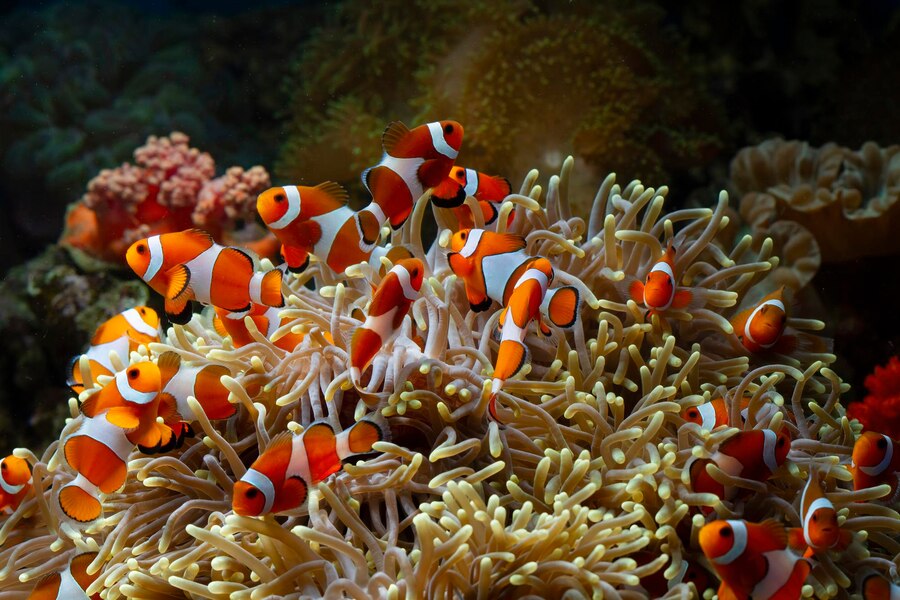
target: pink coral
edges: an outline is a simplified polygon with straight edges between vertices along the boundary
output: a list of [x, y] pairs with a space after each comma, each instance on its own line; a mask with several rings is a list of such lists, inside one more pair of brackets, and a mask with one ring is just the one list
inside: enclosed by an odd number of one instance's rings
[[877, 366], [872, 374], [867, 376], [864, 383], [869, 393], [862, 402], [853, 403], [847, 409], [848, 418], [860, 420], [866, 430], [872, 430], [889, 436], [895, 439], [900, 439], [900, 359], [896, 355], [884, 366]]
[[261, 231], [255, 231], [253, 221], [255, 196], [270, 185], [269, 175], [263, 167], [257, 166], [245, 171], [242, 167], [230, 167], [223, 176], [215, 178], [215, 162], [209, 154], [189, 146], [189, 136], [179, 132], [174, 132], [167, 137], [150, 136], [145, 144], [134, 151], [135, 164], [126, 163], [117, 168], [104, 170], [88, 183], [87, 194], [70, 208], [61, 244], [103, 261], [122, 264], [126, 248], [135, 240], [148, 235], [177, 231], [197, 226], [206, 229], [219, 241], [226, 244], [237, 238], [266, 255], [275, 247]]

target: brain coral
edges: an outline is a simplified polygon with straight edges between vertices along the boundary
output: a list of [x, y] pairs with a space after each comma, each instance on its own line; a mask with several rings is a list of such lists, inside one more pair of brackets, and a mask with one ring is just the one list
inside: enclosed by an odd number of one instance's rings
[[[91, 568], [101, 575], [88, 591], [105, 590], [105, 598], [303, 598], [548, 597], [642, 598], [641, 579], [655, 572], [675, 579], [685, 562], [705, 565], [696, 540], [704, 519], [695, 508], [711, 506], [721, 515], [760, 520], [770, 515], [797, 526], [799, 491], [814, 467], [836, 488], [830, 496], [855, 540], [838, 563], [826, 556], [818, 560], [803, 593], [823, 598], [845, 597], [853, 584], [847, 574], [865, 565], [892, 572], [898, 549], [897, 512], [873, 502], [888, 492], [886, 485], [855, 493], [847, 490], [849, 455], [859, 427], [848, 420], [838, 399], [846, 387], [828, 366], [835, 356], [811, 351], [749, 357], [736, 342], [728, 318], [772, 286], [772, 241], [745, 236], [729, 242], [726, 194], [713, 207], [663, 212], [667, 190], [605, 178], [587, 219], [570, 216], [571, 159], [542, 187], [533, 171], [503, 210], [519, 205], [509, 229], [526, 237], [529, 252], [549, 257], [561, 282], [579, 286], [586, 305], [571, 332], [555, 331], [548, 340], [529, 337], [530, 368], [506, 385], [500, 399], [504, 427], [485, 419], [498, 312], [471, 313], [461, 283], [449, 272], [443, 248], [422, 246], [420, 228], [429, 197], [418, 200], [411, 219], [393, 238], [427, 261], [429, 276], [398, 338], [377, 357], [367, 388], [392, 426], [393, 441], [377, 443], [378, 457], [349, 466], [311, 491], [309, 505], [286, 515], [249, 518], [231, 514], [231, 488], [273, 436], [323, 418], [339, 429], [367, 410], [348, 383], [348, 340], [371, 293], [364, 268], [340, 279], [317, 262], [291, 283], [285, 315], [307, 337], [289, 353], [255, 331], [255, 342], [239, 348], [215, 332], [209, 311], [169, 330], [161, 343], [131, 355], [130, 362], [148, 361], [170, 350], [193, 364], [221, 364], [232, 373], [223, 379], [239, 412], [224, 423], [211, 424], [193, 400], [200, 435], [171, 456], [131, 455], [125, 488], [105, 498], [106, 516], [80, 532], [61, 517], [54, 493], [72, 478], [56, 442], [40, 455], [17, 449], [33, 466], [36, 492], [0, 528], [0, 593], [11, 596], [28, 589], [35, 578], [61, 567], [75, 551], [99, 551]], [[704, 430], [678, 416], [683, 409], [728, 394], [733, 423], [745, 392], [753, 402], [774, 401], [775, 411], [751, 414], [743, 427], [787, 429], [794, 438], [787, 462], [767, 484], [715, 473], [723, 482], [754, 492], [730, 502], [692, 492], [684, 467], [689, 458], [708, 455], [737, 429]], [[646, 272], [668, 238], [677, 243], [679, 282], [701, 297], [700, 307], [650, 317], [617, 293], [616, 282]], [[787, 325], [814, 340], [822, 322], [792, 316]], [[693, 582], [673, 583], [669, 599], [698, 594]], [[61, 440], [82, 420], [75, 398]], [[424, 344], [412, 342], [414, 324]]]

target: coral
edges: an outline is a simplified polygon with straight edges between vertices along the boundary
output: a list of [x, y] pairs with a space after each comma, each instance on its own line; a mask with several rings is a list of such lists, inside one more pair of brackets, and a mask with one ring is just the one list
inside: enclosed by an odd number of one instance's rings
[[[336, 19], [316, 33], [301, 50], [287, 86], [294, 91], [289, 138], [283, 146], [276, 172], [289, 180], [303, 182], [308, 173], [346, 183], [353, 182], [361, 168], [377, 162], [380, 153], [373, 143], [388, 119], [422, 122], [443, 118], [455, 118], [466, 125], [466, 141], [460, 164], [477, 164], [482, 171], [519, 177], [535, 164], [556, 170], [567, 153], [575, 153], [586, 161], [576, 182], [581, 198], [588, 198], [586, 186], [593, 186], [598, 174], [613, 170], [638, 178], [660, 179], [671, 169], [685, 169], [707, 163], [717, 151], [717, 110], [705, 95], [685, 50], [660, 25], [661, 14], [653, 8], [609, 3], [578, 3], [554, 6], [509, 1], [498, 7], [495, 3], [392, 2], [376, 7], [354, 2], [344, 3]], [[547, 114], [550, 105], [552, 118], [535, 121], [534, 114]], [[585, 211], [587, 203], [572, 208]]]
[[847, 411], [848, 417], [859, 420], [866, 430], [872, 430], [889, 436], [895, 439], [900, 439], [900, 358], [893, 356], [885, 366], [876, 366], [873, 372], [866, 377], [865, 386], [868, 392], [863, 401], [850, 404]]
[[900, 146], [879, 147], [873, 143], [865, 143], [857, 152], [831, 143], [815, 149], [805, 142], [771, 139], [757, 146], [743, 149], [731, 162], [731, 184], [740, 196], [740, 213], [756, 232], [764, 231], [782, 221], [794, 221], [811, 232], [821, 250], [822, 260], [826, 262], [849, 261], [861, 257], [890, 254], [900, 251], [900, 242], [895, 234], [900, 224]]
[[[526, 236], [528, 252], [550, 259], [559, 282], [579, 287], [586, 307], [571, 332], [556, 331], [547, 339], [528, 337], [530, 367], [504, 385], [498, 412], [506, 426], [486, 420], [498, 311], [471, 313], [461, 282], [451, 275], [439, 243], [425, 248], [420, 237], [428, 196], [417, 201], [412, 217], [392, 238], [426, 261], [430, 273], [397, 338], [376, 359], [362, 395], [389, 419], [393, 441], [376, 443], [377, 457], [351, 465], [311, 490], [307, 507], [276, 517], [250, 518], [230, 514], [232, 486], [274, 435], [325, 418], [338, 430], [368, 410], [348, 381], [348, 342], [371, 295], [372, 268], [358, 267], [345, 279], [316, 262], [290, 283], [283, 332], [297, 328], [307, 335], [293, 351], [285, 351], [251, 328], [255, 341], [238, 348], [214, 331], [210, 310], [168, 330], [161, 343], [131, 354], [130, 362], [149, 361], [170, 350], [195, 365], [218, 364], [232, 373], [222, 379], [239, 411], [231, 419], [213, 425], [190, 399], [201, 435], [170, 456], [131, 455], [125, 488], [104, 498], [106, 516], [80, 531], [61, 519], [55, 493], [72, 478], [55, 443], [40, 455], [17, 449], [32, 464], [36, 491], [0, 527], [0, 594], [22, 593], [41, 575], [63, 568], [73, 553], [99, 552], [89, 571], [101, 573], [88, 592], [105, 591], [105, 598], [334, 597], [643, 597], [640, 580], [659, 571], [674, 580], [685, 562], [704, 564], [695, 541], [705, 520], [695, 509], [712, 506], [721, 517], [777, 518], [799, 526], [799, 492], [813, 468], [836, 490], [829, 495], [855, 541], [839, 560], [819, 558], [803, 593], [823, 598], [846, 595], [853, 587], [846, 573], [865, 565], [889, 572], [897, 551], [896, 511], [875, 503], [887, 486], [849, 492], [847, 464], [858, 432], [838, 401], [846, 387], [828, 366], [835, 356], [807, 351], [781, 356], [749, 356], [740, 349], [728, 319], [764, 288], [777, 262], [771, 241], [745, 236], [730, 243], [725, 193], [712, 209], [663, 210], [668, 189], [604, 179], [588, 219], [570, 216], [571, 159], [546, 187], [536, 185], [538, 172], [530, 172], [518, 194], [509, 195], [500, 213], [518, 205], [509, 230]], [[775, 411], [751, 413], [742, 427], [787, 429], [794, 438], [787, 462], [766, 484], [715, 472], [721, 482], [754, 492], [730, 502], [692, 491], [684, 467], [692, 457], [707, 457], [737, 429], [704, 430], [678, 416], [683, 409], [725, 395], [733, 418], [744, 395], [755, 405], [772, 401]], [[680, 248], [675, 267], [681, 285], [704, 291], [702, 307], [647, 317], [633, 301], [621, 302], [615, 282], [645, 274], [669, 238]], [[824, 324], [792, 315], [787, 325], [813, 336]], [[61, 440], [80, 425], [77, 403], [73, 398]], [[669, 598], [697, 595], [694, 584], [672, 582]], [[424, 344], [412, 342], [414, 325]]]
[[246, 246], [254, 247], [253, 242], [258, 239], [256, 249], [267, 255], [273, 254], [276, 246], [255, 223], [255, 196], [271, 184], [266, 169], [257, 166], [245, 171], [242, 167], [231, 167], [222, 176], [215, 178], [215, 163], [209, 154], [190, 147], [188, 135], [175, 131], [168, 137], [159, 138], [152, 136], [134, 152], [135, 165], [126, 163], [115, 169], [105, 169], [89, 182], [87, 192], [81, 200], [70, 208], [66, 218], [66, 229], [59, 240], [61, 245], [75, 250], [76, 261], [84, 253], [93, 258], [116, 264], [124, 263], [125, 252], [131, 243], [146, 236], [183, 230], [195, 226], [204, 228], [218, 240], [228, 244], [238, 239]]

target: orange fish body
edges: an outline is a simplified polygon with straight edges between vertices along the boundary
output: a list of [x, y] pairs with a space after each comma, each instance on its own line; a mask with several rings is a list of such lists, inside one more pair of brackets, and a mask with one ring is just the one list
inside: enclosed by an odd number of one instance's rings
[[[288, 321], [279, 317], [280, 309], [262, 305], [254, 304], [248, 312], [233, 312], [218, 308], [215, 309], [214, 326], [218, 333], [223, 336], [231, 336], [233, 344], [237, 348], [254, 342], [245, 322], [245, 318], [249, 317], [263, 336], [270, 339], [277, 329], [285, 325]], [[272, 343], [277, 347], [289, 352], [302, 342], [305, 336], [301, 333], [288, 332]]]
[[631, 299], [649, 309], [650, 314], [660, 314], [670, 309], [682, 309], [688, 307], [693, 300], [693, 294], [687, 290], [679, 290], [674, 272], [675, 266], [675, 250], [670, 240], [664, 255], [653, 265], [644, 282], [636, 280], [629, 285], [628, 291]]
[[[91, 340], [91, 344], [85, 355], [89, 361], [91, 377], [95, 384], [99, 375], [112, 375], [115, 370], [109, 358], [110, 352], [115, 351], [121, 359], [127, 361], [130, 353], [142, 346], [159, 340], [159, 317], [153, 309], [145, 306], [139, 306], [127, 310], [109, 319], [98, 327]], [[79, 356], [73, 360], [72, 371], [68, 384], [76, 394], [84, 390]]]
[[831, 550], [840, 550], [846, 548], [852, 538], [850, 533], [840, 529], [834, 505], [828, 500], [822, 490], [816, 473], [812, 472], [801, 496], [800, 515], [802, 522], [802, 527], [789, 530], [789, 546], [805, 553], [806, 557]]
[[362, 175], [363, 182], [373, 198], [372, 202], [359, 213], [370, 212], [381, 226], [387, 220], [395, 230], [406, 221], [416, 200], [428, 189], [440, 185], [449, 175], [462, 143], [463, 127], [455, 121], [432, 122], [410, 130], [402, 122], [396, 121], [388, 125], [382, 137], [383, 157], [379, 164], [364, 171]]
[[[232, 374], [222, 365], [208, 364], [201, 366], [191, 366], [185, 363], [177, 353], [171, 351], [161, 354], [157, 360], [161, 379], [162, 395], [170, 397], [170, 403], [174, 405], [180, 418], [190, 421], [197, 420], [186, 399], [191, 395], [198, 401], [207, 417], [211, 420], [227, 419], [236, 413], [236, 406], [228, 401], [229, 391], [221, 382], [221, 377]], [[189, 429], [184, 421], [181, 430], [175, 428], [176, 435], [184, 435]]]
[[900, 587], [872, 570], [865, 570], [861, 575], [859, 579], [859, 587], [863, 600], [900, 600]]
[[74, 556], [67, 567], [63, 571], [51, 574], [39, 580], [28, 597], [28, 600], [73, 600], [90, 598], [90, 600], [100, 600], [100, 592], [86, 597], [85, 590], [100, 577], [100, 571], [90, 576], [87, 572], [87, 568], [96, 557], [98, 553], [85, 553]]
[[[724, 398], [718, 397], [702, 405], [686, 408], [681, 412], [681, 416], [685, 421], [695, 423], [706, 429], [711, 431], [723, 425], [730, 425], [728, 407]], [[770, 416], [779, 409], [773, 402], [766, 402], [756, 411], [756, 420], [759, 421]], [[742, 421], [746, 421], [748, 415], [750, 400], [750, 395], [741, 399], [740, 410]], [[737, 423], [734, 427], [739, 427], [742, 425]]]
[[418, 297], [424, 277], [424, 265], [421, 260], [414, 258], [401, 260], [387, 273], [375, 290], [369, 309], [369, 313], [363, 325], [355, 330], [351, 340], [350, 351], [350, 377], [355, 386], [359, 386], [360, 377], [386, 343], [396, 335], [411, 305]]
[[306, 499], [309, 486], [317, 484], [341, 469], [344, 461], [351, 456], [371, 452], [373, 443], [386, 439], [386, 429], [370, 419], [364, 419], [336, 435], [329, 424], [321, 421], [312, 424], [299, 435], [291, 435], [288, 431], [272, 439], [269, 445], [234, 486], [233, 495], [233, 509], [236, 514], [248, 516], [258, 516], [291, 510], [302, 506]]
[[25, 460], [10, 454], [0, 461], [0, 510], [4, 514], [10, 514], [15, 511], [28, 493], [32, 486], [32, 476], [30, 467]]
[[891, 495], [881, 500], [887, 502], [894, 502], [900, 495], [898, 488], [900, 465], [900, 455], [897, 451], [896, 442], [889, 437], [879, 433], [869, 431], [863, 433], [857, 440], [853, 449], [850, 471], [853, 476], [854, 490], [866, 489], [887, 483], [891, 486]]
[[278, 307], [284, 304], [281, 288], [282, 271], [275, 269], [265, 273], [256, 271], [251, 257], [238, 248], [219, 246], [207, 233], [197, 230], [187, 230], [182, 232], [152, 236], [134, 243], [125, 254], [130, 267], [151, 287], [165, 297], [165, 310], [174, 322], [186, 322], [190, 316], [189, 300], [193, 300], [234, 311], [247, 310], [253, 302]]
[[[453, 272], [464, 281], [467, 296], [471, 309], [476, 312], [487, 310], [494, 301], [506, 307], [516, 284], [531, 262], [538, 258], [529, 255], [524, 251], [525, 241], [520, 235], [502, 234], [480, 229], [460, 230], [451, 237], [448, 261]], [[555, 327], [570, 328], [577, 319], [580, 301], [578, 290], [570, 285], [548, 290], [541, 302], [541, 311]]]
[[699, 539], [700, 546], [722, 581], [718, 593], [720, 600], [736, 600], [740, 598], [750, 598], [754, 600], [799, 600], [804, 582], [810, 571], [810, 564], [787, 548], [787, 535], [783, 526], [772, 519], [758, 524], [740, 520], [719, 520], [707, 524], [700, 530]]
[[787, 311], [783, 296], [783, 287], [766, 296], [755, 306], [742, 311], [733, 317], [731, 321], [735, 334], [743, 346], [751, 352], [756, 353], [771, 350], [781, 352], [789, 352], [795, 343], [793, 336], [783, 336], [787, 320]]
[[[508, 180], [502, 177], [485, 175], [474, 170], [455, 165], [449, 175], [444, 181], [432, 190], [432, 202], [439, 207], [453, 209], [459, 224], [459, 229], [468, 229], [474, 227], [475, 223], [470, 210], [467, 206], [463, 206], [466, 197], [473, 197], [479, 205], [485, 226], [494, 224], [497, 218], [500, 204], [511, 192], [511, 187]], [[507, 225], [512, 222], [514, 211], [510, 213]]]

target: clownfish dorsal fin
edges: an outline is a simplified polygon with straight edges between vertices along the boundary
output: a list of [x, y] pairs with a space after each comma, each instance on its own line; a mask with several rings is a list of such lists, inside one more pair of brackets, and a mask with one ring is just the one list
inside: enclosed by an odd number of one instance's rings
[[160, 355], [157, 360], [157, 366], [159, 369], [161, 377], [162, 387], [164, 387], [180, 368], [181, 358], [179, 354], [173, 351], [167, 351]]
[[400, 121], [392, 121], [385, 129], [382, 136], [382, 145], [385, 152], [390, 155], [401, 141], [411, 132], [405, 124]]
[[[524, 237], [520, 235], [508, 233], [490, 235], [491, 254], [496, 254], [514, 252], [524, 250], [526, 246], [526, 242]], [[482, 238], [482, 245], [486, 240]]]
[[246, 261], [250, 270], [253, 271], [255, 267], [252, 257], [241, 249], [234, 247], [224, 247], [221, 254], [227, 257], [229, 255], [239, 256]]
[[335, 182], [331, 181], [325, 181], [315, 186], [315, 189], [327, 196], [336, 203], [340, 205], [346, 204], [349, 200], [349, 194], [342, 186]]
[[284, 431], [271, 438], [264, 451], [266, 453], [281, 448], [286, 445], [290, 445], [292, 442], [293, 434], [289, 431]]
[[771, 536], [774, 542], [778, 544], [781, 548], [785, 548], [787, 546], [788, 538], [787, 532], [783, 524], [773, 518], [769, 518], [760, 523], [759, 526], [765, 531], [766, 535]]
[[177, 302], [181, 298], [188, 294], [190, 289], [190, 282], [191, 274], [189, 268], [182, 263], [171, 268], [168, 272], [169, 283], [165, 299]]
[[205, 231], [197, 228], [191, 228], [193, 229], [184, 230], [181, 235], [191, 238], [197, 242], [202, 243], [207, 243], [211, 244], [215, 243], [212, 235]]

